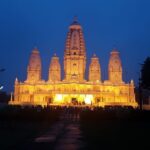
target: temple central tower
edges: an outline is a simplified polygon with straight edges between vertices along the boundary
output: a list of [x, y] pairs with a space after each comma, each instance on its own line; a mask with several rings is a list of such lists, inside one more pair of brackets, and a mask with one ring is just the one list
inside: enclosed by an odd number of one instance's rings
[[75, 18], [73, 22], [69, 27], [69, 30], [67, 36], [66, 45], [64, 53], [64, 80], [68, 82], [75, 82], [73, 81], [80, 82], [85, 81], [85, 77], [86, 61], [86, 51], [84, 39], [81, 25], [78, 22], [76, 18]]

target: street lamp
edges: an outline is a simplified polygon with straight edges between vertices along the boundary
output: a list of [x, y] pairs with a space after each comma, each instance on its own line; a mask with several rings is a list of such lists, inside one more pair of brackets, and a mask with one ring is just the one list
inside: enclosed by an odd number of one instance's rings
[[4, 89], [3, 88], [3, 86], [0, 86], [0, 90]]
[[[0, 72], [4, 72], [5, 70], [3, 67], [1, 70], [0, 68]], [[0, 90], [2, 90], [4, 88], [1, 84], [0, 86]]]

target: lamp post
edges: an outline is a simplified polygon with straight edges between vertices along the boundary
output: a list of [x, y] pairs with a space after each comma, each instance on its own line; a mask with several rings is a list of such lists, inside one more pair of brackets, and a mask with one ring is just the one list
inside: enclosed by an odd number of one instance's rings
[[[3, 67], [1, 70], [0, 68], [0, 72], [4, 72], [5, 70]], [[0, 90], [4, 89], [3, 88], [2, 84], [1, 86], [0, 84]]]

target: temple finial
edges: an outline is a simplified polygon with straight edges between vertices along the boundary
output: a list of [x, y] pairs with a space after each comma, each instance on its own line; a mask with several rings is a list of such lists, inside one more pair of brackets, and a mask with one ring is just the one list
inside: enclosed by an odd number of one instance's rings
[[78, 21], [78, 17], [76, 16], [74, 16], [72, 25], [79, 25]]
[[18, 78], [16, 77], [15, 82], [17, 85], [18, 81]]
[[38, 50], [37, 46], [34, 46], [33, 50], [35, 51], [39, 51]]
[[78, 22], [78, 17], [75, 15], [73, 20], [74, 22]]

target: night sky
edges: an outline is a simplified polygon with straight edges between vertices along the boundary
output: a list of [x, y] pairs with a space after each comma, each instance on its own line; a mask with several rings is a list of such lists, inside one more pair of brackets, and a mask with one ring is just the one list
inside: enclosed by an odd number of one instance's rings
[[0, 69], [5, 68], [5, 72], [0, 72], [0, 85], [4, 85], [4, 91], [10, 92], [13, 91], [14, 81], [17, 76], [20, 81], [25, 81], [28, 61], [32, 49], [36, 47], [40, 50], [42, 61], [43, 71], [43, 79], [47, 80], [50, 59], [55, 52], [60, 58], [60, 60], [63, 64], [63, 55], [65, 44], [66, 34], [68, 30], [68, 26], [72, 23], [74, 16], [78, 16], [78, 19], [83, 28], [84, 36], [86, 44], [88, 62], [93, 53], [96, 53], [100, 60], [102, 72], [102, 80], [107, 79], [107, 69], [109, 58], [109, 54], [112, 49], [116, 48], [120, 51], [120, 55], [122, 60], [124, 76], [124, 80], [128, 82], [133, 78], [137, 84], [141, 62], [142, 63], [147, 56], [150, 56], [150, 0], [0, 0]]

